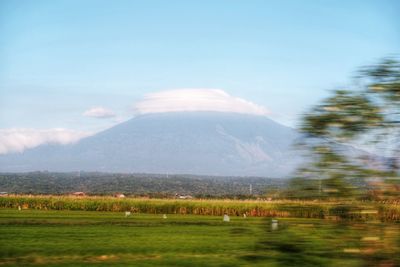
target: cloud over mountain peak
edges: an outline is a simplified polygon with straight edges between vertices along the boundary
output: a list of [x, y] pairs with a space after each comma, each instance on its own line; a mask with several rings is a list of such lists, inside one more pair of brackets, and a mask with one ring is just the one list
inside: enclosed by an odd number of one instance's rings
[[145, 95], [144, 99], [136, 103], [134, 106], [135, 113], [140, 114], [189, 111], [206, 111], [229, 112], [258, 115], [267, 115], [270, 113], [266, 108], [241, 98], [232, 96], [220, 89], [177, 89], [173, 90], [163, 91]]

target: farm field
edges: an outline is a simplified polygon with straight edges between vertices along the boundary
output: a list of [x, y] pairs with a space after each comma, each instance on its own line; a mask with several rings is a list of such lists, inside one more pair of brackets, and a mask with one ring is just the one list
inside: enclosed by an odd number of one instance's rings
[[253, 217], [231, 216], [231, 222], [223, 222], [222, 216], [167, 214], [167, 218], [163, 219], [163, 214], [133, 214], [127, 218], [123, 212], [81, 211], [58, 210], [4, 209], [0, 210], [0, 266], [301, 266], [400, 266], [400, 224], [391, 222], [387, 224], [377, 220], [365, 221], [336, 221], [306, 218], [278, 218], [278, 225], [273, 227], [271, 223], [272, 217]]
[[385, 221], [400, 222], [400, 203], [395, 200], [382, 203], [373, 201], [339, 200], [332, 200], [328, 201], [324, 200], [317, 201], [305, 200], [278, 200], [274, 201], [256, 200], [212, 199], [191, 199], [187, 200], [169, 199], [127, 198], [118, 198], [107, 196], [87, 196], [83, 197], [67, 196], [43, 195], [36, 196], [30, 195], [12, 195], [0, 197], [0, 208], [47, 210], [95, 211], [101, 211], [122, 212], [129, 211], [133, 213], [158, 214], [171, 214], [220, 216], [227, 214], [234, 216], [242, 216], [243, 214], [254, 217], [285, 217], [308, 218], [325, 218], [338, 217], [352, 219], [370, 220], [372, 219]]

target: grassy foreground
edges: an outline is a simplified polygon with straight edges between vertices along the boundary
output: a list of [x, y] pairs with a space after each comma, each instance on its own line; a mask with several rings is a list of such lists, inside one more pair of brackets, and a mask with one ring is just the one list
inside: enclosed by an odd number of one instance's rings
[[35, 210], [0, 209], [0, 266], [400, 266], [400, 233], [399, 224], [378, 221], [360, 222], [340, 222], [317, 219], [285, 218], [279, 219], [277, 229], [272, 229], [271, 218], [231, 216], [231, 222], [223, 222], [221, 216], [209, 216], [168, 214], [168, 219], [163, 219], [162, 214], [134, 214], [126, 219], [123, 212]]
[[163, 215], [133, 215], [127, 218], [120, 212], [103, 212], [69, 211], [7, 210], [1, 209], [0, 214], [0, 234], [2, 241], [0, 247], [0, 262], [3, 266], [44, 264], [48, 266], [73, 266], [102, 265], [119, 266], [125, 264], [139, 266], [213, 266], [246, 264], [246, 260], [240, 259], [241, 255], [251, 253], [258, 236], [262, 234], [263, 230], [261, 226], [262, 222], [261, 218], [233, 218], [230, 223], [224, 223], [221, 217], [198, 216], [188, 215], [168, 215], [168, 219], [163, 219]]

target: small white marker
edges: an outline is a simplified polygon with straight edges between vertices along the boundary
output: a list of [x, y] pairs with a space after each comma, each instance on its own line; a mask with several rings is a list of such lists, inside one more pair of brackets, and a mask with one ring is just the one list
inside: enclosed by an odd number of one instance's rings
[[271, 228], [273, 231], [278, 229], [278, 220], [274, 219], [272, 219]]
[[226, 222], [230, 222], [230, 218], [226, 213], [223, 218], [223, 221]]

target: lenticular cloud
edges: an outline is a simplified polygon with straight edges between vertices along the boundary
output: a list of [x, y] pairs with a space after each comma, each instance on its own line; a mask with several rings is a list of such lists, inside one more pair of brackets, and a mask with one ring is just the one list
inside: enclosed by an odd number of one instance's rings
[[159, 113], [168, 112], [193, 111], [208, 111], [229, 112], [259, 115], [266, 115], [270, 112], [265, 108], [249, 101], [236, 97], [232, 96], [220, 89], [179, 89], [153, 93], [145, 95], [144, 99], [135, 105], [134, 109], [137, 114]]

